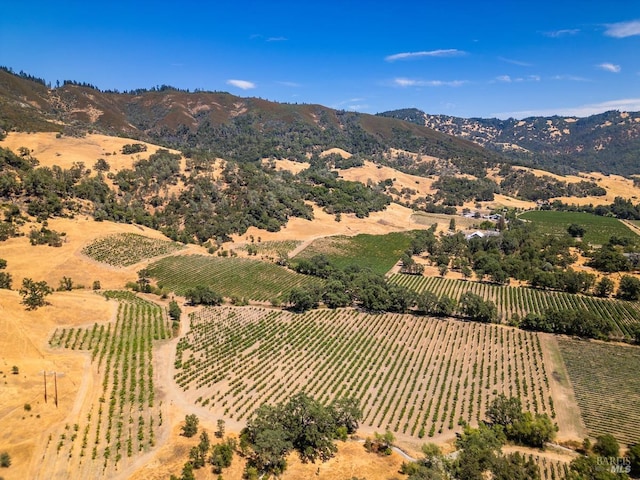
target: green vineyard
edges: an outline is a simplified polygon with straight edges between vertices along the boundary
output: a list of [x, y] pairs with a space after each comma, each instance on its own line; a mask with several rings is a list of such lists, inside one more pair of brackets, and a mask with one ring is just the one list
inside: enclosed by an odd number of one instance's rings
[[614, 435], [624, 445], [640, 442], [640, 378], [637, 374], [640, 370], [640, 353], [639, 348], [595, 342], [580, 341], [559, 338], [558, 343], [581, 410], [582, 416], [590, 436], [594, 437], [607, 433]]
[[475, 423], [482, 419], [488, 403], [499, 393], [521, 397], [525, 409], [555, 415], [538, 334], [508, 327], [396, 314], [369, 315], [352, 309], [318, 310], [298, 315], [278, 310], [250, 307], [219, 307], [201, 310], [191, 315], [191, 330], [178, 342], [175, 380], [195, 402], [213, 409], [219, 414], [238, 420], [246, 419], [262, 403], [277, 403], [302, 390], [325, 403], [335, 398], [350, 396], [359, 399], [364, 411], [364, 425], [420, 438], [459, 429], [462, 422]]
[[226, 297], [244, 297], [259, 301], [267, 301], [285, 294], [293, 288], [310, 285], [320, 285], [322, 280], [292, 272], [282, 267], [266, 262], [241, 258], [225, 258], [194, 255], [185, 256], [182, 255], [164, 258], [152, 264], [148, 269], [150, 276], [157, 278], [158, 284], [182, 296], [190, 288], [200, 285], [208, 285], [220, 294]]
[[[116, 323], [98, 324], [85, 328], [65, 328], [56, 330], [49, 341], [50, 347], [84, 351], [90, 354], [92, 366], [102, 379], [101, 384], [94, 387], [99, 390], [90, 406], [80, 413], [84, 421], [67, 426], [56, 436], [50, 436], [46, 454], [56, 456], [62, 460], [56, 463], [64, 476], [69, 463], [79, 472], [84, 472], [84, 478], [96, 478], [96, 472], [101, 471], [103, 476], [109, 478], [111, 469], [118, 469], [132, 463], [139, 452], [146, 452], [155, 446], [156, 431], [162, 423], [162, 414], [155, 398], [154, 374], [152, 361], [153, 342], [171, 337], [171, 330], [161, 307], [135, 297], [127, 292], [107, 292], [108, 297], [119, 299]], [[52, 478], [56, 478], [56, 472], [49, 472]]]
[[640, 303], [569, 294], [561, 292], [537, 290], [530, 288], [499, 286], [486, 283], [472, 282], [453, 279], [445, 279], [438, 277], [426, 277], [395, 274], [389, 280], [393, 282], [419, 292], [427, 290], [439, 295], [447, 295], [457, 300], [466, 292], [470, 291], [494, 302], [498, 309], [498, 314], [502, 321], [506, 321], [516, 315], [522, 318], [529, 312], [542, 313], [548, 308], [567, 309], [585, 309], [599, 316], [612, 326], [611, 337], [619, 339], [632, 338], [632, 328], [640, 322]]
[[132, 233], [123, 233], [110, 235], [96, 240], [83, 248], [82, 253], [95, 260], [100, 262], [119, 267], [124, 267], [132, 265], [145, 259], [167, 254], [177, 251], [185, 247], [177, 242], [172, 242], [167, 240], [155, 239]]
[[342, 269], [355, 265], [362, 268], [369, 268], [374, 272], [382, 275], [389, 271], [396, 263], [400, 257], [411, 245], [412, 233], [393, 232], [385, 235], [377, 235], [361, 234], [353, 236], [334, 236], [318, 238], [294, 257], [294, 261], [298, 259], [308, 259], [316, 255], [324, 255], [336, 267]]

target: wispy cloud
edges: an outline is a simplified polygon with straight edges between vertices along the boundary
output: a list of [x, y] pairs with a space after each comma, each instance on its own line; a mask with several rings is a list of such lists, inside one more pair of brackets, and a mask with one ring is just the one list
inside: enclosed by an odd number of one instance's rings
[[616, 38], [624, 38], [626, 37], [640, 35], [640, 20], [633, 20], [635, 21], [620, 22], [606, 25], [605, 35]]
[[340, 101], [331, 105], [331, 108], [336, 109], [344, 109], [352, 111], [362, 111], [370, 107], [370, 105], [363, 103], [367, 99], [363, 98], [359, 98], [355, 97], [357, 98], [352, 98]]
[[288, 81], [278, 81], [277, 84], [284, 86], [297, 88], [301, 86], [299, 83]]
[[441, 81], [443, 80], [430, 80], [410, 79], [400, 77], [402, 78], [395, 78], [393, 81], [393, 85], [401, 87], [438, 87], [442, 86], [459, 87], [469, 82], [465, 80]]
[[233, 79], [229, 79], [226, 83], [230, 85], [234, 86], [243, 90], [253, 89], [256, 88], [256, 84], [252, 82], [244, 80]]
[[580, 29], [561, 29], [559, 30], [542, 32], [543, 35], [552, 38], [557, 38], [576, 35], [580, 32]]
[[560, 74], [562, 75], [557, 75], [550, 77], [551, 80], [566, 81], [570, 81], [587, 82], [591, 81], [591, 80], [584, 77], [566, 74]]
[[624, 111], [640, 111], [640, 98], [632, 98], [630, 99], [621, 99], [592, 104], [588, 104], [576, 107], [561, 107], [545, 109], [495, 113], [491, 115], [501, 118], [525, 118], [535, 116], [549, 116], [558, 115], [580, 117], [585, 117], [591, 115], [613, 110]]
[[611, 63], [605, 63], [607, 62], [600, 64], [596, 65], [597, 68], [610, 72], [614, 73], [618, 73], [622, 70], [621, 69], [620, 65], [613, 64]]
[[498, 57], [498, 59], [504, 62], [519, 66], [528, 67], [534, 66], [530, 63], [518, 60], [511, 59], [503, 57]]
[[265, 36], [261, 34], [251, 34], [249, 37], [250, 40], [260, 40], [264, 39], [265, 42], [275, 42], [286, 41], [289, 39], [283, 36], [278, 36], [266, 37], [265, 39]]
[[384, 60], [391, 62], [398, 60], [403, 60], [419, 58], [424, 57], [448, 57], [463, 56], [467, 54], [467, 52], [455, 49], [440, 49], [440, 50], [409, 52], [399, 53], [387, 56]]
[[495, 78], [495, 81], [503, 83], [522, 82], [537, 82], [541, 81], [541, 77], [538, 75], [529, 75], [525, 77], [512, 77], [509, 75], [500, 75]]

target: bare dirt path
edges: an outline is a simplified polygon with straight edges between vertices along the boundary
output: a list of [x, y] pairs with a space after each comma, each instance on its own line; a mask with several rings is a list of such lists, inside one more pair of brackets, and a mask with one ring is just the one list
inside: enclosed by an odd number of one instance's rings
[[640, 227], [627, 220], [619, 220], [628, 227], [635, 233], [638, 235], [640, 235]]
[[582, 419], [581, 412], [577, 403], [573, 387], [571, 383], [555, 336], [551, 334], [540, 333], [543, 358], [545, 365], [550, 373], [549, 384], [551, 395], [554, 401], [554, 406], [556, 413], [556, 421], [560, 428], [557, 437], [557, 441], [574, 440], [582, 441], [587, 435], [586, 428]]

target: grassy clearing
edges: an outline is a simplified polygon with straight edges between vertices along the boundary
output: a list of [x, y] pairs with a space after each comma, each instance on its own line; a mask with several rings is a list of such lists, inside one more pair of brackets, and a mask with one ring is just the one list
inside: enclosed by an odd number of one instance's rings
[[185, 256], [181, 255], [161, 259], [148, 267], [149, 273], [163, 287], [182, 295], [190, 288], [200, 285], [208, 285], [224, 297], [232, 297], [245, 298], [261, 301], [267, 301], [285, 294], [295, 287], [322, 283], [319, 279], [298, 274], [271, 263], [256, 260], [240, 258], [226, 258], [195, 255]]
[[530, 211], [521, 214], [519, 218], [530, 221], [543, 233], [548, 234], [560, 235], [567, 233], [567, 227], [572, 224], [577, 224], [583, 227], [586, 232], [584, 237], [584, 241], [594, 245], [602, 245], [608, 242], [609, 238], [613, 235], [620, 237], [630, 237], [636, 239], [637, 235], [621, 222], [617, 219], [610, 217], [604, 217], [581, 212], [539, 211]]
[[124, 267], [132, 265], [146, 259], [174, 252], [185, 247], [179, 243], [160, 239], [155, 239], [132, 233], [122, 233], [107, 236], [96, 240], [83, 248], [82, 253], [97, 261], [119, 267]]
[[322, 253], [333, 263], [341, 268], [353, 265], [369, 268], [376, 273], [383, 274], [389, 271], [400, 258], [403, 252], [410, 247], [412, 236], [411, 232], [396, 232], [383, 235], [360, 234], [352, 237], [344, 236], [325, 237], [316, 240], [293, 259], [309, 258]]
[[584, 421], [590, 436], [594, 437], [607, 433], [614, 435], [623, 445], [640, 441], [640, 378], [637, 374], [640, 370], [640, 349], [635, 347], [559, 338], [558, 343], [571, 380]]

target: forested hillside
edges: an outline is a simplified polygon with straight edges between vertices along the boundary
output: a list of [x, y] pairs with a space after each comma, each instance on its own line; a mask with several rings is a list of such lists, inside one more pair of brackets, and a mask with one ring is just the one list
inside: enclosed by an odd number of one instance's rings
[[[311, 154], [335, 147], [362, 155], [375, 156], [383, 162], [383, 154], [391, 148], [407, 150], [449, 161], [462, 173], [472, 173], [505, 160], [500, 155], [486, 150], [473, 143], [398, 120], [331, 109], [320, 105], [276, 103], [257, 98], [240, 98], [225, 92], [183, 91], [166, 85], [126, 92], [102, 91], [95, 86], [68, 80], [52, 89], [42, 80], [23, 73], [15, 74], [6, 68], [0, 70], [0, 130], [41, 131], [63, 131], [67, 134], [80, 135], [90, 130], [144, 140], [185, 151], [204, 151], [212, 155], [235, 161], [257, 161], [264, 158], [289, 158], [301, 161]], [[65, 122], [65, 127], [53, 122]]]

